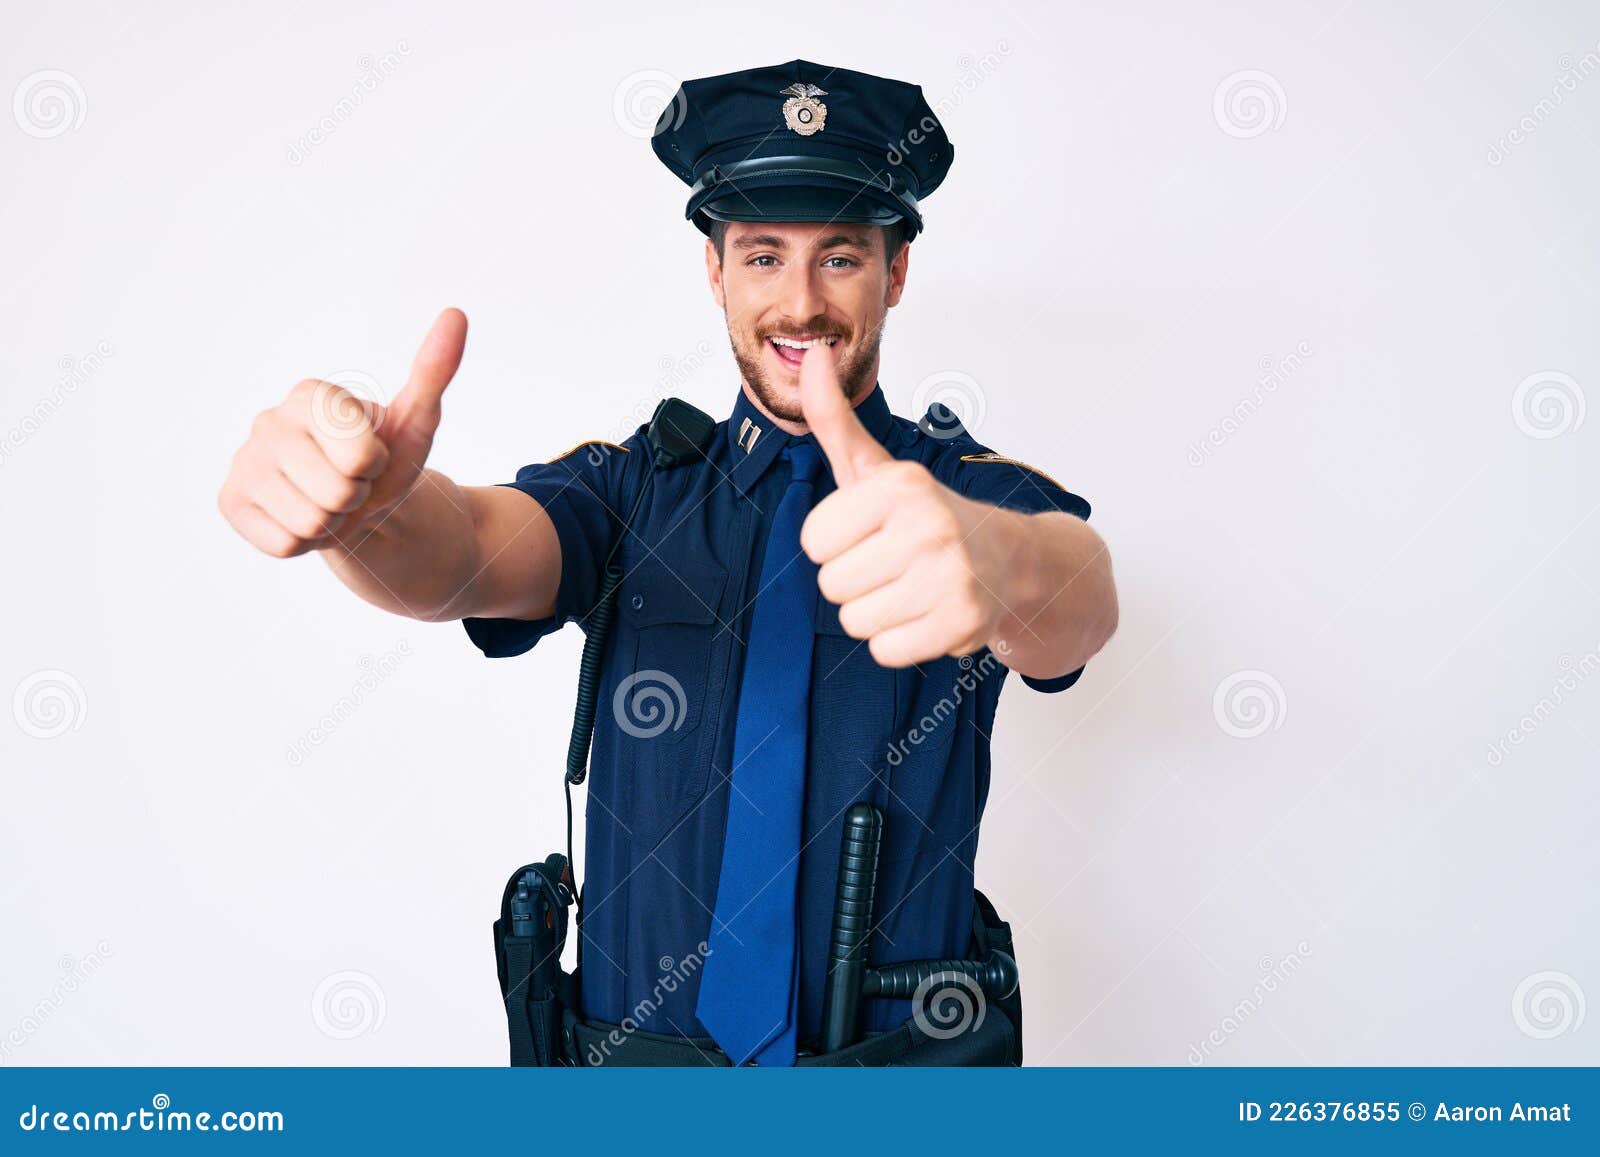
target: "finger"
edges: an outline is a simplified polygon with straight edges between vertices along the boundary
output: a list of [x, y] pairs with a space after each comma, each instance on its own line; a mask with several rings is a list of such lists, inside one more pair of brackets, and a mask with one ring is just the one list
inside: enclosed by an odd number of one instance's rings
[[840, 624], [848, 635], [860, 639], [870, 639], [900, 625], [920, 618], [935, 608], [938, 602], [938, 591], [926, 582], [916, 582], [907, 576], [842, 604], [839, 613]]
[[914, 528], [892, 524], [868, 535], [822, 564], [817, 576], [820, 589], [826, 598], [840, 606], [898, 580], [905, 572], [907, 559], [911, 557], [918, 544], [918, 531]]
[[269, 514], [279, 525], [299, 539], [309, 541], [333, 533], [343, 523], [345, 516], [324, 511], [290, 482], [284, 474], [275, 472], [260, 481], [249, 495], [251, 502]]
[[800, 395], [803, 417], [827, 458], [838, 488], [854, 484], [877, 466], [893, 460], [891, 455], [862, 425], [838, 380], [834, 351], [822, 344], [805, 351], [800, 372]]
[[386, 422], [384, 407], [331, 383], [319, 382], [307, 397], [304, 428], [333, 467], [347, 477], [371, 480], [381, 475], [388, 465], [389, 449], [375, 431]]
[[815, 563], [824, 564], [868, 538], [880, 529], [892, 513], [897, 495], [886, 476], [881, 479], [869, 478], [852, 486], [848, 491], [836, 490], [815, 506], [802, 524], [800, 541], [802, 548]]
[[347, 477], [371, 482], [379, 478], [387, 470], [392, 457], [390, 449], [383, 439], [373, 432], [358, 438], [317, 438], [318, 446], [336, 470]]
[[462, 362], [467, 332], [467, 319], [459, 309], [447, 308], [437, 318], [416, 354], [405, 386], [390, 405], [387, 420], [398, 428], [431, 437], [438, 426], [442, 396]]
[[289, 558], [305, 553], [310, 547], [284, 528], [259, 506], [247, 502], [228, 512], [228, 521], [245, 540], [262, 552], [274, 558]]
[[869, 643], [869, 649], [875, 661], [881, 666], [889, 668], [904, 668], [945, 656], [956, 641], [942, 621], [943, 616], [938, 611], [932, 611], [873, 636]]
[[311, 437], [292, 438], [279, 450], [278, 467], [299, 490], [325, 512], [348, 513], [357, 509], [370, 495], [373, 486], [370, 481], [345, 474], [335, 467]]
[[989, 644], [987, 638], [977, 634], [973, 634], [946, 648], [944, 655], [950, 657], [960, 657], [973, 654], [981, 650]]

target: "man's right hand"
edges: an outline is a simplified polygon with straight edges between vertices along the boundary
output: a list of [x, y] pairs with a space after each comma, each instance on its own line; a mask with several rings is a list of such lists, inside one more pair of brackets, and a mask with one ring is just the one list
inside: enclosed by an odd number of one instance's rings
[[271, 557], [287, 558], [341, 544], [352, 548], [393, 511], [420, 478], [440, 420], [442, 395], [462, 360], [468, 321], [459, 310], [447, 309], [438, 317], [416, 356], [405, 387], [388, 406], [362, 398], [333, 383], [308, 378], [295, 386], [283, 403], [259, 414], [235, 458], [217, 499], [220, 512], [241, 536]]

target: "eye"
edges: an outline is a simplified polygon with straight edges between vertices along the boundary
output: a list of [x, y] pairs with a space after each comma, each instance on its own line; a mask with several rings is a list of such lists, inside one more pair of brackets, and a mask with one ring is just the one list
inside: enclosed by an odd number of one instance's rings
[[[860, 263], [854, 259], [841, 255], [836, 254], [829, 257], [824, 261], [824, 266], [834, 268], [849, 268], [858, 266]], [[835, 266], [834, 262], [840, 263]]]
[[773, 256], [769, 254], [759, 254], [752, 257], [746, 262], [747, 266], [752, 266], [765, 268], [769, 268], [777, 264], [777, 259]]

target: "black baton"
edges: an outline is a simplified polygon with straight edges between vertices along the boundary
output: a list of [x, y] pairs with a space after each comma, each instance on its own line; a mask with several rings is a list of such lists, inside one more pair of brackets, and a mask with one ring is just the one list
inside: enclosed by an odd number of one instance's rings
[[830, 1053], [856, 1041], [857, 1019], [866, 968], [867, 945], [871, 929], [883, 819], [878, 809], [869, 803], [856, 803], [846, 813], [841, 844], [833, 922], [824, 995], [822, 1049]]
[[980, 988], [988, 998], [1000, 1000], [1008, 998], [1016, 990], [1019, 978], [1016, 964], [1012, 957], [995, 949], [985, 961], [965, 960], [929, 960], [865, 970], [862, 976], [862, 994], [866, 996], [903, 999], [913, 997], [925, 983], [930, 989], [969, 982]]

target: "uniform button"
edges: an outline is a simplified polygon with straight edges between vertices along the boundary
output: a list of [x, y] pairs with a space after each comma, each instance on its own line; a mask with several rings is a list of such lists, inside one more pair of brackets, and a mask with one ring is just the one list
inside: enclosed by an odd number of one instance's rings
[[644, 602], [644, 597], [640, 594], [634, 594], [630, 600], [630, 604], [634, 610], [642, 609]]

